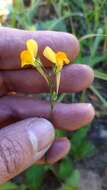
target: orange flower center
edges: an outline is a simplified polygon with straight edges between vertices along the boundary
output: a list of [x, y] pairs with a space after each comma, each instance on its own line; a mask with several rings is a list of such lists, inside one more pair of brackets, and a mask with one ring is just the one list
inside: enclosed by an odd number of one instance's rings
[[56, 53], [56, 58], [57, 62], [62, 62], [60, 63], [65, 62], [65, 64], [69, 64], [69, 59], [67, 57], [66, 53], [60, 51]]

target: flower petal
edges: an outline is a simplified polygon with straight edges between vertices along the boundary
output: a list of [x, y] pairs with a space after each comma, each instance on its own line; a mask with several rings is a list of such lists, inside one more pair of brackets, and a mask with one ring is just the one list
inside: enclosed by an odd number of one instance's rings
[[33, 56], [31, 55], [33, 54], [29, 54], [31, 53], [27, 50], [23, 50], [25, 51], [22, 51], [20, 55], [21, 61], [21, 67], [24, 67], [25, 65], [29, 65], [29, 64], [33, 65], [35, 60]]
[[56, 53], [56, 58], [57, 62], [56, 65], [59, 71], [61, 70], [64, 64], [69, 64], [70, 62], [65, 52], [62, 52], [60, 51]]
[[47, 46], [44, 50], [43, 53], [43, 54], [47, 59], [53, 63], [56, 63], [56, 54], [51, 48]]
[[66, 64], [69, 64], [70, 62], [70, 60], [66, 57], [64, 60], [65, 65]]
[[71, 63], [70, 62], [65, 52], [62, 52], [60, 51], [56, 53], [56, 60], [58, 61], [62, 61], [66, 63], [67, 64]]
[[38, 49], [38, 45], [36, 41], [32, 39], [30, 39], [26, 41], [26, 45], [28, 50], [32, 55], [32, 56], [36, 58], [37, 57]]

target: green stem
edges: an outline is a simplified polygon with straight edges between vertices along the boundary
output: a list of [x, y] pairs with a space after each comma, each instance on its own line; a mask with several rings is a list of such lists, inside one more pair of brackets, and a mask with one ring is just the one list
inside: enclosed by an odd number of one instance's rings
[[[54, 87], [53, 82], [51, 77], [52, 76], [48, 74], [46, 69], [39, 59], [37, 59], [35, 63], [35, 66], [37, 69], [46, 80], [48, 84], [50, 92], [50, 102], [51, 110], [51, 114], [50, 118], [52, 118], [52, 114], [54, 106], [56, 102], [55, 96], [57, 95], [55, 94], [54, 93]], [[40, 72], [40, 68], [42, 71], [43, 72]]]
[[107, 106], [107, 102], [100, 94], [94, 86], [91, 86], [90, 89], [99, 99], [102, 103], [103, 105]]
[[59, 97], [57, 101], [59, 104], [62, 100], [63, 102], [63, 100], [66, 95], [66, 93], [62, 93]]

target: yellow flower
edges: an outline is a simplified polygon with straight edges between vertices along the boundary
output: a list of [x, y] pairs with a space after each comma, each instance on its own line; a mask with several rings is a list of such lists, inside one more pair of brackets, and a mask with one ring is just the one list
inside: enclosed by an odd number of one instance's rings
[[56, 68], [56, 71], [61, 71], [64, 65], [65, 64], [69, 64], [70, 62], [70, 61], [67, 56], [65, 52], [59, 51], [56, 53], [49, 47], [47, 46], [44, 50], [43, 55], [50, 61], [55, 64]]
[[34, 66], [35, 61], [36, 61], [38, 50], [38, 45], [36, 41], [32, 39], [30, 39], [26, 41], [26, 45], [27, 49], [21, 52], [20, 56], [21, 60], [21, 67], [25, 67], [23, 66], [28, 65], [30, 64]]
[[61, 75], [61, 71], [64, 65], [65, 64], [69, 64], [70, 62], [70, 61], [67, 56], [65, 52], [61, 51], [59, 51], [56, 53], [49, 47], [47, 46], [44, 50], [43, 54], [47, 59], [53, 63], [54, 63], [55, 67], [56, 77], [56, 93], [58, 94], [59, 87], [60, 83]]
[[54, 63], [55, 67], [56, 79], [56, 92], [58, 95], [58, 92], [60, 84], [61, 75], [61, 71], [64, 65], [65, 64], [69, 64], [70, 62], [70, 61], [67, 56], [65, 52], [59, 51], [56, 53], [49, 47], [47, 46], [44, 50], [43, 54], [47, 59], [53, 63]]
[[47, 82], [48, 84], [49, 82], [45, 73], [42, 67], [42, 65], [40, 61], [37, 56], [38, 50], [38, 45], [36, 41], [32, 39], [30, 39], [26, 41], [26, 45], [27, 49], [22, 51], [20, 55], [21, 61], [21, 67], [24, 67], [26, 65], [31, 65], [36, 68], [38, 72], [42, 75]]

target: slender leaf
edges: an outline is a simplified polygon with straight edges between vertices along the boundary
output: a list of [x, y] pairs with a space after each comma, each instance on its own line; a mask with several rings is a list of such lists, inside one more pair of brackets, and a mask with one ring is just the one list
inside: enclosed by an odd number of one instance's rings
[[99, 79], [107, 81], [107, 74], [100, 71], [95, 70], [95, 77]]
[[40, 186], [41, 185], [44, 174], [45, 171], [43, 166], [32, 166], [31, 168], [26, 171], [26, 177], [27, 183], [31, 190], [39, 190]]

